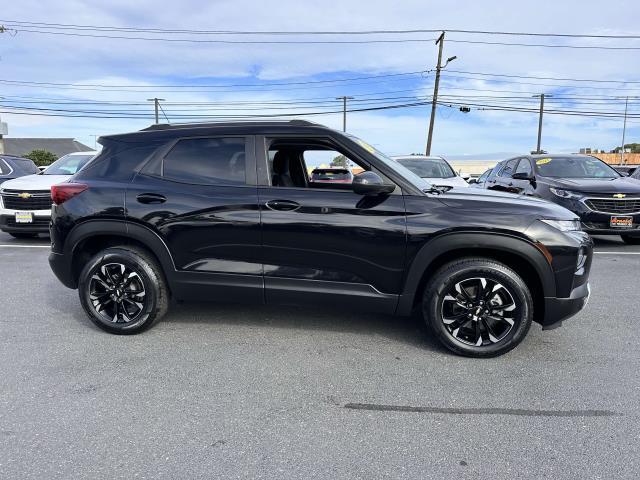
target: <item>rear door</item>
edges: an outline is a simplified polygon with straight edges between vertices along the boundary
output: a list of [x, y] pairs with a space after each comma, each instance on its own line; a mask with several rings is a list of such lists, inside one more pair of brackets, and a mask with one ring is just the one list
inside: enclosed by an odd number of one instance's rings
[[316, 167], [345, 162], [352, 167], [369, 169], [367, 162], [329, 137], [296, 137], [278, 136], [259, 139], [256, 146], [259, 176], [259, 198], [262, 220], [263, 254], [265, 281], [265, 298], [268, 303], [286, 303], [308, 305], [357, 306], [391, 314], [395, 309], [402, 284], [406, 237], [406, 225], [404, 201], [399, 186], [393, 194], [377, 197], [366, 197], [354, 193], [350, 184], [311, 182], [309, 173]]
[[162, 147], [134, 179], [126, 194], [127, 220], [140, 224], [154, 231], [167, 246], [174, 260], [176, 279], [180, 286], [182, 297], [217, 300], [241, 300], [245, 302], [263, 302], [262, 266], [260, 258], [260, 213], [258, 208], [253, 137], [226, 135], [177, 139]]

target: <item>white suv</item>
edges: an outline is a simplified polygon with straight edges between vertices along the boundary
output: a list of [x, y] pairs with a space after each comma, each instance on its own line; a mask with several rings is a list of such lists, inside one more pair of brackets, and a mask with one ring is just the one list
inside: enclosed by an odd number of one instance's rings
[[25, 176], [4, 182], [0, 187], [0, 230], [4, 231], [17, 238], [27, 238], [34, 237], [41, 233], [48, 233], [51, 214], [51, 186], [63, 182], [79, 170], [99, 152], [93, 151], [72, 153], [65, 155], [38, 174]]

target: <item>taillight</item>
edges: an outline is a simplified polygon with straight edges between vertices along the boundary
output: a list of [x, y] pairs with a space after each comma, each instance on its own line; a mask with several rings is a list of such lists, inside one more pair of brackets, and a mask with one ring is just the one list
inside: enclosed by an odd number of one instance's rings
[[84, 191], [88, 188], [88, 185], [76, 183], [62, 183], [51, 187], [51, 195], [53, 203], [57, 205], [61, 205], [61, 204]]

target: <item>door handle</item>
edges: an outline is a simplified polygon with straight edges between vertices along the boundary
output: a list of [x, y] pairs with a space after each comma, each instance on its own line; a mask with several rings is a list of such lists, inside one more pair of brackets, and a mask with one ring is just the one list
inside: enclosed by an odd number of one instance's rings
[[159, 204], [163, 203], [167, 200], [165, 196], [159, 194], [149, 193], [142, 193], [144, 194], [139, 194], [136, 198], [139, 203], [148, 204]]
[[265, 203], [266, 207], [272, 210], [279, 211], [294, 211], [298, 209], [301, 205], [297, 202], [286, 200], [270, 200]]

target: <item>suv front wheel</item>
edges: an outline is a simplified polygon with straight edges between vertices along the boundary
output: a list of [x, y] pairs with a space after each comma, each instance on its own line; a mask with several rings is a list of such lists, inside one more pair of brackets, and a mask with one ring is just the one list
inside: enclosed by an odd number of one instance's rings
[[480, 258], [466, 258], [446, 264], [438, 270], [426, 286], [422, 302], [422, 309], [424, 318], [431, 330], [445, 347], [459, 354], [476, 357], [489, 357], [501, 355], [516, 347], [525, 337], [531, 325], [533, 313], [533, 300], [528, 288], [520, 276], [506, 265], [490, 259]]
[[136, 334], [148, 328], [165, 314], [168, 308], [168, 293], [164, 277], [156, 261], [144, 250], [132, 247], [112, 247], [99, 252], [88, 262], [80, 274], [78, 288], [81, 304], [93, 323], [105, 331], [116, 334]]

